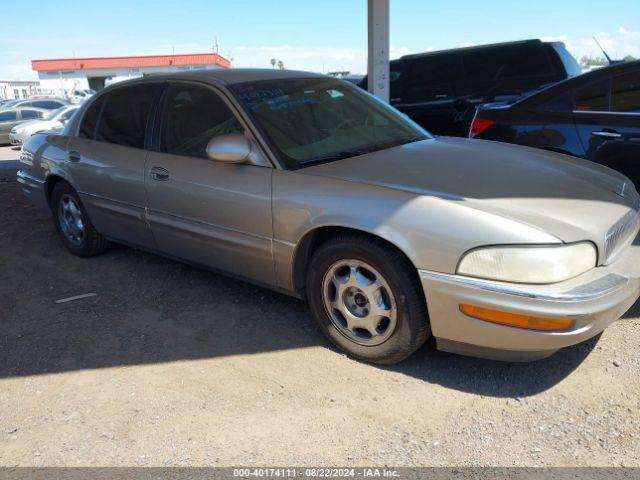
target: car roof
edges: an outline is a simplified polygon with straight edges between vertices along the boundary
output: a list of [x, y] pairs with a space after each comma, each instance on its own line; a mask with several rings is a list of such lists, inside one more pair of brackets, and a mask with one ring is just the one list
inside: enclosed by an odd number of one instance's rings
[[226, 85], [251, 81], [297, 78], [332, 78], [322, 74], [302, 71], [271, 69], [257, 69], [234, 68], [230, 69], [211, 69], [146, 76], [113, 84], [108, 87], [110, 89], [118, 86], [137, 83], [144, 83], [152, 81], [179, 80], [197, 80]]
[[49, 113], [52, 111], [50, 110], [34, 107], [23, 107], [17, 106], [19, 107], [13, 107], [1, 110], [3, 112], [8, 112], [29, 111], [36, 111], [44, 113]]
[[525, 40], [477, 45], [441, 50], [418, 53], [405, 55], [394, 61], [410, 59], [416, 59], [453, 53], [472, 52], [478, 50], [522, 45], [533, 44], [540, 44], [563, 45], [563, 42], [543, 42], [539, 39], [529, 39]]

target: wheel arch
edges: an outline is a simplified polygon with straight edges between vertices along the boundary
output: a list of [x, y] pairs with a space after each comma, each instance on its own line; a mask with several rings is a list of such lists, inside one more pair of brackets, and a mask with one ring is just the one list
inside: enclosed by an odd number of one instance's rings
[[398, 251], [415, 270], [416, 278], [418, 278], [417, 268], [409, 256], [399, 245], [388, 239], [376, 233], [348, 226], [336, 225], [325, 225], [318, 226], [306, 232], [298, 243], [293, 254], [292, 271], [292, 281], [294, 289], [298, 294], [303, 294], [306, 286], [306, 282], [307, 268], [309, 261], [316, 250], [324, 243], [340, 234], [349, 233], [370, 237]]
[[66, 178], [62, 175], [58, 173], [52, 173], [47, 176], [44, 183], [45, 196], [48, 204], [51, 206], [51, 197], [55, 186], [61, 182], [66, 182], [72, 186], [71, 182]]

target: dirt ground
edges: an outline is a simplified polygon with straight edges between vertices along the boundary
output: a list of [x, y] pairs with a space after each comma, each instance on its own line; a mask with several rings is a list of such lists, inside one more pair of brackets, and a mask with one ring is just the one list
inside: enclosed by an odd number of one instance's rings
[[[429, 344], [406, 362], [391, 368], [380, 368], [352, 361], [330, 347], [317, 331], [304, 302], [152, 255], [118, 246], [100, 257], [81, 259], [69, 255], [57, 239], [51, 219], [28, 205], [16, 183], [14, 165], [0, 161], [0, 456], [0, 466], [167, 466], [171, 465], [424, 466], [456, 465], [529, 466], [640, 466], [640, 304], [593, 341], [564, 350], [546, 360], [528, 364], [499, 363], [440, 353]], [[96, 296], [61, 304], [54, 301], [88, 292]], [[14, 159], [18, 152], [1, 147], [0, 158]]]

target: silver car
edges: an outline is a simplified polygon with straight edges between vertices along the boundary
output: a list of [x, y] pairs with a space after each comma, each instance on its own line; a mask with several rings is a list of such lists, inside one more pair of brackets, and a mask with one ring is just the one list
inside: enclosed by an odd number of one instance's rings
[[610, 169], [566, 156], [512, 145], [453, 138], [434, 138], [394, 109], [347, 82], [304, 72], [234, 69], [145, 78], [117, 84], [90, 98], [59, 135], [37, 133], [24, 144], [18, 181], [34, 203], [51, 212], [63, 243], [74, 254], [86, 257], [104, 252], [111, 240], [182, 259], [306, 299], [321, 330], [337, 346], [357, 359], [385, 365], [403, 360], [433, 335], [439, 349], [471, 355], [510, 360], [534, 360], [595, 336], [623, 314], [636, 301], [640, 290], [639, 253], [633, 243], [640, 227], [640, 199], [631, 181]]
[[29, 121], [42, 118], [49, 111], [36, 108], [14, 108], [0, 111], [0, 145], [10, 143], [10, 131], [16, 126]]
[[11, 144], [17, 146], [22, 145], [33, 133], [44, 131], [54, 131], [61, 130], [67, 122], [75, 113], [80, 108], [74, 104], [69, 106], [65, 106], [53, 111], [47, 111], [46, 115], [41, 119], [29, 121], [17, 125], [11, 129], [9, 139]]

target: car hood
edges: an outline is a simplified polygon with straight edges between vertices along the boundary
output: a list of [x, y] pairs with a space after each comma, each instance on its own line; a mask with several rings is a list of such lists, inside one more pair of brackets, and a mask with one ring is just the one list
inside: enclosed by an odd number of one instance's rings
[[489, 141], [439, 137], [347, 159], [308, 167], [302, 171], [307, 174], [319, 175], [406, 191], [450, 201], [462, 202], [465, 206], [511, 219], [551, 235], [564, 242], [590, 240], [602, 247], [605, 235], [612, 226], [628, 212], [638, 195], [631, 181], [617, 172], [585, 160], [536, 149]]

